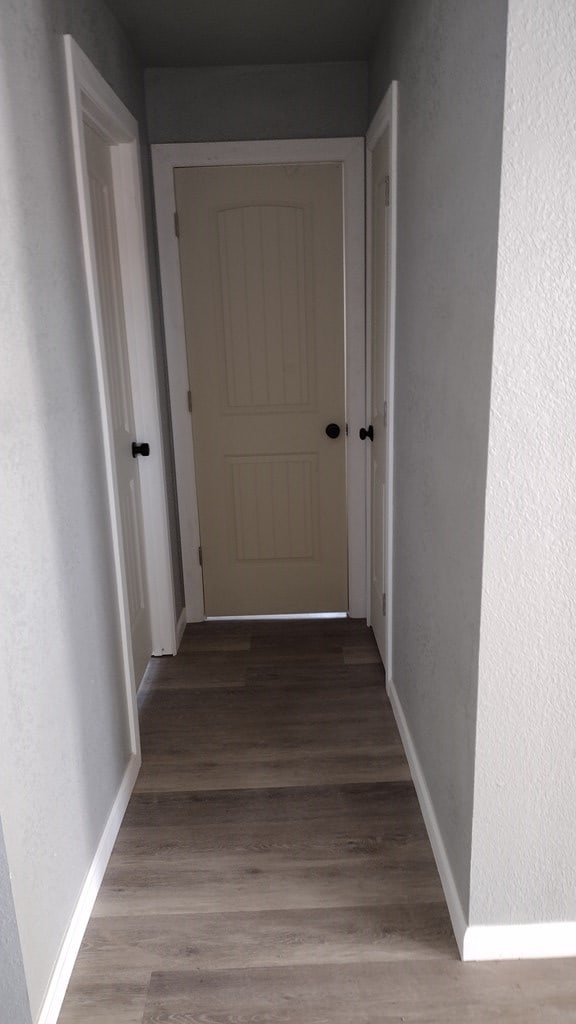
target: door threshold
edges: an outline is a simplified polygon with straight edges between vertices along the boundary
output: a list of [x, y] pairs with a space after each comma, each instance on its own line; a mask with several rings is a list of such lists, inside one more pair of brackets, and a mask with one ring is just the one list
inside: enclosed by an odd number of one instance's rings
[[339, 619], [348, 617], [348, 612], [321, 612], [319, 613], [306, 613], [259, 615], [216, 616], [206, 616], [205, 621], [217, 622], [230, 621], [295, 620], [326, 619]]

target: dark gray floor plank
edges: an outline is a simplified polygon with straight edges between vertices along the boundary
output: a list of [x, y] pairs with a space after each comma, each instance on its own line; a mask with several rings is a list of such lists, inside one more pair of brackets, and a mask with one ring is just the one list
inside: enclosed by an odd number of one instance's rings
[[576, 1021], [576, 1008], [573, 1001], [573, 982], [566, 972], [566, 964], [553, 966], [546, 979], [542, 973], [539, 981], [533, 966], [527, 963], [465, 965], [451, 961], [444, 962], [415, 960], [403, 963], [351, 963], [334, 965], [314, 964], [298, 966], [222, 971], [153, 972], [144, 1017], [145, 1024], [185, 1024], [277, 1022], [284, 1024], [377, 1024], [394, 1021], [433, 1024], [490, 1024], [494, 1022]]

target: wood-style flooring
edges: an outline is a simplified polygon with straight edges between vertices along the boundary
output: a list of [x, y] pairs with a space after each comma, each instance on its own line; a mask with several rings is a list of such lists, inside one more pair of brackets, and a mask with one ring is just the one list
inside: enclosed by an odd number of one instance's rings
[[394, 720], [385, 693], [383, 671], [370, 630], [355, 620], [309, 620], [301, 622], [206, 623], [188, 627], [178, 657], [155, 660], [141, 691], [142, 769], [90, 921], [59, 1020], [61, 1024], [417, 1024], [520, 1024], [576, 1022], [576, 967], [573, 961], [470, 964], [460, 963], [439, 880]]

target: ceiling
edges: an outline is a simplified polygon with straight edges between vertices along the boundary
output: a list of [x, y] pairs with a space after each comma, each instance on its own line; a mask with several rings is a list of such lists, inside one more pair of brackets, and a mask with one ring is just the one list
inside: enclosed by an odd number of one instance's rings
[[364, 60], [368, 58], [387, 5], [387, 0], [105, 0], [126, 29], [144, 64], [149, 67], [293, 63]]

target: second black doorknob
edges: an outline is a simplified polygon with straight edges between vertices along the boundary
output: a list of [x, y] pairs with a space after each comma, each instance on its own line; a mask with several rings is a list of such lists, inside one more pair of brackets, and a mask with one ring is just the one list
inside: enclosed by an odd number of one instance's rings
[[148, 457], [150, 453], [150, 448], [148, 443], [140, 443], [132, 442], [132, 455], [134, 459], [139, 455]]
[[336, 439], [340, 433], [340, 427], [335, 423], [329, 423], [326, 427], [325, 431], [328, 437], [332, 439]]

